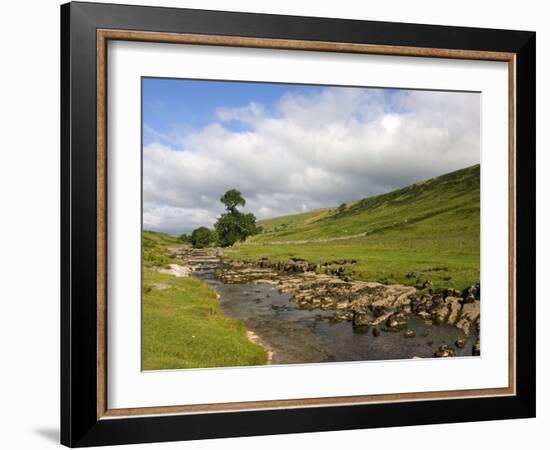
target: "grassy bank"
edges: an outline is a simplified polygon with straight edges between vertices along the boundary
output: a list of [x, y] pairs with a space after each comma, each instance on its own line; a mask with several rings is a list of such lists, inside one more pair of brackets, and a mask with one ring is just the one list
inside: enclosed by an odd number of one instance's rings
[[176, 263], [178, 262], [169, 257], [167, 250], [168, 247], [180, 245], [182, 244], [176, 237], [163, 233], [148, 231], [143, 231], [142, 236], [143, 262], [144, 267], [165, 267], [171, 263]]
[[[430, 280], [435, 288], [450, 287], [461, 289], [479, 281], [479, 262], [480, 248], [479, 229], [480, 223], [479, 206], [480, 178], [479, 165], [471, 167], [415, 184], [389, 193], [360, 200], [339, 209], [331, 208], [292, 216], [280, 217], [259, 223], [265, 229], [263, 234], [255, 236], [242, 245], [235, 246], [229, 254], [230, 258], [254, 261], [264, 257], [274, 261], [284, 261], [290, 258], [303, 258], [315, 263], [322, 263], [345, 259], [358, 261], [347, 268], [352, 278], [373, 281], [415, 284], [416, 279], [405, 277], [408, 272], [418, 272], [421, 280]], [[343, 237], [351, 237], [345, 240], [330, 240]], [[353, 237], [365, 232], [365, 236]]]
[[160, 233], [144, 232], [143, 334], [143, 370], [218, 367], [267, 364], [267, 354], [264, 348], [247, 340], [245, 324], [241, 321], [223, 317], [217, 295], [211, 288], [199, 280], [192, 278], [177, 278], [173, 276], [160, 274], [154, 268], [174, 262], [166, 254], [167, 247], [179, 244], [176, 238]]

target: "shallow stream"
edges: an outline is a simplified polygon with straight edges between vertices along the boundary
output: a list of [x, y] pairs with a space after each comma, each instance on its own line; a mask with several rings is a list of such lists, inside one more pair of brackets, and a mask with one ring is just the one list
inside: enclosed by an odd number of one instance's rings
[[434, 325], [427, 325], [419, 318], [413, 317], [409, 320], [408, 329], [415, 331], [416, 337], [406, 338], [403, 331], [381, 331], [379, 336], [374, 336], [371, 329], [360, 331], [354, 328], [350, 321], [337, 322], [331, 319], [334, 311], [312, 310], [303, 309], [290, 301], [291, 294], [280, 293], [277, 286], [251, 283], [231, 284], [224, 283], [215, 277], [215, 269], [211, 268], [194, 274], [212, 287], [220, 296], [220, 301], [223, 313], [227, 316], [244, 321], [248, 329], [256, 333], [273, 354], [272, 364], [277, 364], [400, 359], [433, 357], [434, 352], [443, 344], [447, 344], [456, 351], [457, 356], [470, 356], [475, 337], [470, 336], [462, 350], [453, 345], [457, 339], [464, 338], [464, 334], [457, 328], [448, 324]]

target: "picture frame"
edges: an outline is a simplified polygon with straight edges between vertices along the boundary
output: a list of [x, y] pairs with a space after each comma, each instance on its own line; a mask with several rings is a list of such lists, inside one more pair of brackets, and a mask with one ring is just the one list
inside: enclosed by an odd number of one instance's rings
[[[74, 447], [306, 432], [534, 417], [536, 409], [535, 347], [535, 39], [533, 32], [229, 12], [72, 2], [61, 6], [61, 413], [61, 444]], [[107, 299], [107, 172], [108, 121], [107, 116], [107, 44], [111, 41], [151, 42], [174, 45], [180, 44], [293, 51], [299, 54], [306, 51], [337, 53], [505, 62], [508, 66], [509, 105], [508, 116], [508, 308], [508, 386], [503, 388], [380, 394], [359, 396], [300, 398], [261, 401], [159, 406], [152, 404], [143, 408], [111, 409], [107, 401], [107, 366], [108, 316]]]

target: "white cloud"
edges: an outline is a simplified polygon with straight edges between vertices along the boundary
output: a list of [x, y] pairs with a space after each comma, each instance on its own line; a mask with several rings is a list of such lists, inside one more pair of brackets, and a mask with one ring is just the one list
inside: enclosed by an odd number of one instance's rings
[[[237, 108], [221, 108], [217, 110], [218, 122], [200, 130], [186, 131], [169, 142], [160, 139], [144, 148], [144, 227], [171, 232], [189, 231], [199, 225], [211, 226], [223, 208], [217, 199], [229, 188], [240, 189], [247, 201], [247, 209], [262, 218], [331, 206], [387, 191], [424, 179], [478, 163], [480, 147], [480, 107], [478, 94], [417, 91], [402, 91], [391, 96], [377, 89], [327, 88], [314, 95], [288, 94], [282, 97], [275, 111], [270, 113], [264, 105], [253, 103]], [[223, 126], [229, 120], [244, 123], [248, 131], [234, 132]]]
[[242, 107], [232, 108], [228, 108], [222, 107], [217, 109], [216, 114], [218, 118], [223, 121], [237, 120], [246, 123], [254, 123], [257, 118], [261, 118], [264, 112], [263, 106], [258, 104], [254, 102], [252, 102], [247, 105]]

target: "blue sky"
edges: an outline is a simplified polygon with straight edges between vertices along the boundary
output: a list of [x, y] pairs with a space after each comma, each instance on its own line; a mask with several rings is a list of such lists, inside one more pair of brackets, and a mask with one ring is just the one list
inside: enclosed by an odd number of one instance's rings
[[[283, 84], [216, 81], [143, 78], [143, 119], [147, 129], [144, 133], [144, 145], [148, 145], [155, 140], [155, 136], [149, 132], [151, 129], [163, 134], [170, 134], [176, 129], [184, 127], [191, 129], [201, 129], [215, 121], [217, 108], [223, 108], [239, 107], [253, 102], [260, 103], [269, 107], [273, 105], [287, 92], [320, 91], [322, 87], [310, 86], [299, 86]], [[240, 132], [249, 129], [245, 125], [233, 119], [224, 125], [228, 130]]]
[[246, 210], [261, 219], [313, 210], [338, 205], [399, 188], [418, 181], [478, 163], [480, 159], [480, 94], [465, 93], [244, 82], [143, 78], [143, 228], [172, 233], [189, 232], [199, 226], [211, 227], [223, 210], [218, 198], [228, 189], [239, 189], [246, 199]]
[[[148, 145], [160, 139], [167, 138], [177, 132], [201, 129], [217, 121], [216, 111], [220, 108], [238, 108], [253, 102], [262, 105], [269, 114], [277, 115], [276, 106], [284, 95], [298, 95], [313, 96], [322, 92], [326, 86], [289, 84], [179, 79], [143, 78], [143, 114], [144, 130], [143, 135], [144, 145]], [[395, 100], [406, 91], [394, 89], [376, 89], [384, 94], [387, 111], [398, 111], [400, 107]], [[226, 129], [236, 132], [250, 131], [249, 126], [237, 120], [228, 120], [223, 124]], [[363, 90], [355, 86], [353, 89]]]

